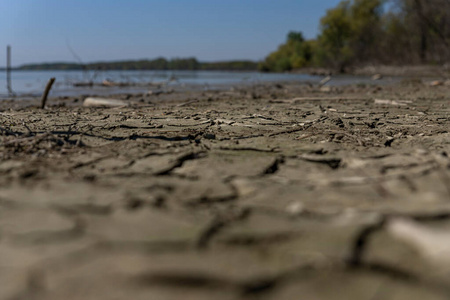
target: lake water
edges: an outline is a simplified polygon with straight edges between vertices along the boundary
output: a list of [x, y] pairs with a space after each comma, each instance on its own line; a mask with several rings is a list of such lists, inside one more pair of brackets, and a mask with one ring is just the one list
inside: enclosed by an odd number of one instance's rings
[[[104, 94], [138, 92], [146, 92], [151, 88], [145, 83], [162, 83], [169, 86], [176, 87], [211, 89], [242, 84], [256, 84], [264, 82], [278, 82], [289, 81], [318, 83], [323, 77], [304, 74], [279, 73], [241, 72], [219, 71], [101, 71], [97, 72], [91, 71], [87, 72], [79, 71], [12, 71], [12, 89], [19, 96], [39, 96], [43, 91], [46, 84], [51, 77], [55, 77], [56, 80], [51, 92], [52, 96], [60, 96], [86, 94]], [[126, 87], [95, 87], [91, 88], [87, 87], [74, 87], [74, 83], [93, 81], [100, 84], [103, 80], [109, 80], [115, 82], [126, 82], [136, 84], [136, 86]], [[337, 85], [360, 82], [370, 83], [370, 78], [356, 77], [336, 77], [328, 84]], [[6, 71], [0, 71], [0, 97], [4, 98], [8, 96], [6, 84]]]

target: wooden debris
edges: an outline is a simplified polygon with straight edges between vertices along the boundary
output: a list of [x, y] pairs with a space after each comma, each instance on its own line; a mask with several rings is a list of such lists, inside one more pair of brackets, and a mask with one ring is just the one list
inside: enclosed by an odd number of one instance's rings
[[53, 76], [48, 82], [45, 89], [41, 99], [41, 108], [42, 110], [45, 106], [48, 95], [55, 80], [55, 79]]
[[216, 121], [218, 125], [224, 124], [229, 125], [235, 124], [237, 122], [233, 120], [221, 119], [217, 119], [214, 121]]
[[193, 99], [195, 100], [191, 100], [177, 105], [177, 107], [182, 107], [187, 106], [191, 104], [195, 103], [199, 101], [199, 99]]
[[351, 96], [331, 96], [319, 97], [315, 97], [311, 96], [313, 97], [298, 97], [291, 99], [273, 99], [269, 100], [269, 103], [293, 104], [302, 103], [306, 101], [332, 101], [351, 100], [356, 100], [360, 101], [369, 100], [371, 98], [358, 96], [359, 97]]
[[108, 87], [115, 86], [121, 86], [121, 83], [114, 82], [106, 79], [102, 81], [102, 85], [105, 86], [110, 86]]
[[436, 80], [431, 82], [430, 81], [429, 85], [434, 87], [435, 86], [440, 86], [444, 85], [444, 81], [440, 80]]
[[411, 103], [413, 102], [409, 100], [398, 100], [380, 99], [375, 99], [374, 102], [375, 104], [380, 105], [384, 105], [401, 106], [406, 106]]
[[375, 81], [375, 80], [379, 80], [383, 78], [384, 77], [380, 74], [375, 74], [370, 78]]
[[328, 76], [326, 77], [319, 82], [319, 85], [322, 86], [329, 82], [332, 79], [331, 76]]
[[83, 106], [90, 107], [111, 107], [128, 106], [129, 104], [130, 103], [120, 100], [116, 99], [100, 98], [89, 97], [84, 100]]

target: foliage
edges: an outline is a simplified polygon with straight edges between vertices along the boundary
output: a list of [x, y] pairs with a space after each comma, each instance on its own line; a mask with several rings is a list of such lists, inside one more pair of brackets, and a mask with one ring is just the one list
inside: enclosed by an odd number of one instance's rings
[[400, 42], [409, 43], [410, 48], [403, 54], [415, 62], [426, 63], [441, 63], [450, 60], [450, 1], [446, 0], [395, 0], [398, 8], [398, 12], [395, 16], [404, 26], [406, 36], [398, 36]]
[[287, 41], [279, 47], [277, 51], [270, 53], [267, 57], [258, 67], [263, 71], [285, 71], [305, 67], [327, 67], [343, 72], [354, 66], [379, 63], [392, 64], [442, 63], [450, 61], [450, 0], [343, 0], [334, 8], [328, 10], [320, 22], [320, 32], [316, 40], [305, 41], [301, 33], [293, 32], [289, 33]]
[[59, 62], [61, 63], [55, 62], [57, 63], [51, 63], [33, 64], [29, 64], [22, 66], [16, 69], [23, 70], [82, 70], [83, 66], [79, 64], [75, 63], [69, 63]]
[[252, 61], [247, 61], [243, 60], [245, 61], [235, 61], [215, 62], [211, 62], [207, 63], [205, 62], [201, 63], [200, 68], [202, 70], [221, 70], [242, 71], [246, 71], [257, 70], [257, 63]]
[[305, 41], [301, 32], [290, 32], [287, 36], [287, 40], [285, 44], [280, 45], [277, 51], [273, 52], [262, 62], [258, 66], [261, 71], [287, 71], [308, 66], [309, 62], [311, 61], [312, 55], [313, 43], [310, 41]]
[[321, 49], [320, 54], [320, 61], [337, 68], [342, 71], [351, 58], [352, 58], [353, 52], [351, 48], [352, 32], [350, 1], [343, 1], [335, 8], [327, 11], [326, 15], [321, 20], [321, 33], [318, 38], [318, 41]]

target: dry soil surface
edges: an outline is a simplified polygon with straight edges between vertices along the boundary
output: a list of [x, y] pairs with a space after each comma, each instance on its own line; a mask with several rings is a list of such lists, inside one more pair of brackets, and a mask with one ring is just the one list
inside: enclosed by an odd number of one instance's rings
[[295, 84], [270, 84], [226, 90], [115, 96], [130, 103], [127, 107], [83, 107], [81, 97], [50, 99], [46, 109], [37, 109], [38, 101], [2, 101], [0, 116], [0, 299], [12, 300], [109, 299], [259, 299], [263, 300], [304, 299], [450, 299], [450, 86], [428, 86], [412, 80], [396, 86], [356, 86], [324, 88]]

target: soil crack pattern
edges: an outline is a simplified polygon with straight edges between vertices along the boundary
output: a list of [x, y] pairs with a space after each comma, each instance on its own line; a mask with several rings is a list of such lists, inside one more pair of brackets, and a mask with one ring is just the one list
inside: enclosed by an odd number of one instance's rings
[[212, 90], [177, 90], [147, 94], [119, 94], [109, 96], [129, 105], [117, 107], [85, 107], [79, 97], [54, 97], [47, 100], [45, 109], [41, 109], [39, 99], [3, 100], [0, 106], [0, 299], [52, 300], [69, 299], [224, 299], [324, 299], [449, 299], [450, 227], [450, 85], [433, 86], [414, 81], [410, 83], [337, 86], [327, 90], [313, 84], [285, 83], [264, 83]]

